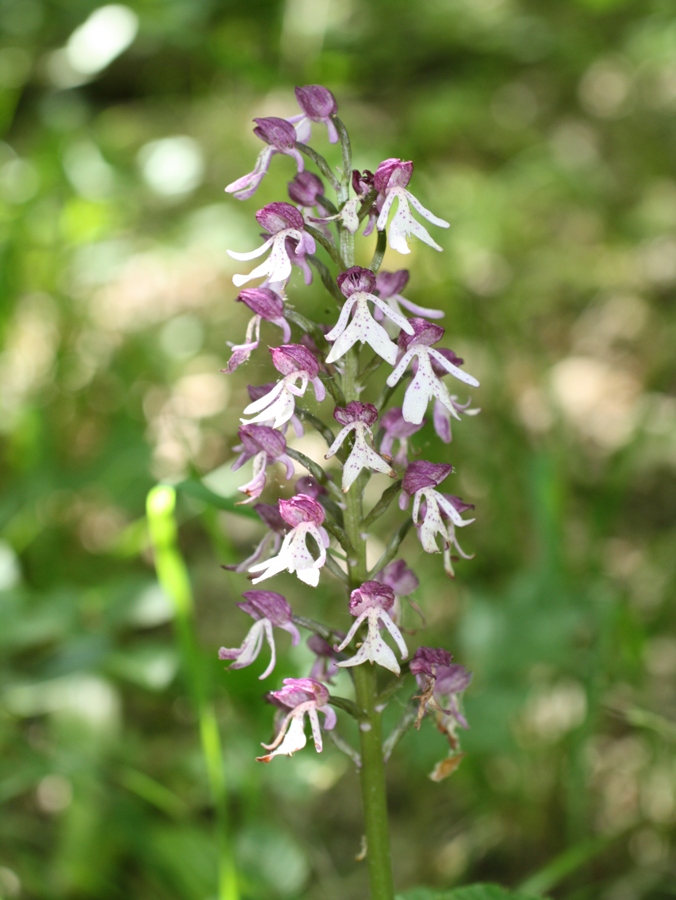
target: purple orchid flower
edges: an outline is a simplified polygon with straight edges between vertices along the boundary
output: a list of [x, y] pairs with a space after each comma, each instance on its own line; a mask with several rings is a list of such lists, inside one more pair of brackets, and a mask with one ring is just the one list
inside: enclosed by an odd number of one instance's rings
[[409, 204], [421, 215], [433, 224], [446, 228], [450, 227], [448, 222], [435, 216], [420, 203], [406, 188], [412, 176], [414, 163], [395, 158], [391, 158], [382, 162], [375, 171], [374, 182], [383, 200], [377, 222], [377, 228], [380, 232], [386, 228], [389, 213], [395, 199], [398, 199], [398, 208], [392, 220], [388, 234], [388, 241], [391, 248], [402, 254], [411, 253], [406, 240], [410, 235], [414, 235], [435, 249], [441, 251], [442, 249], [432, 238], [425, 228], [413, 218]]
[[[319, 571], [326, 561], [326, 549], [329, 545], [329, 537], [322, 524], [326, 515], [322, 507], [315, 499], [300, 493], [289, 500], [278, 500], [279, 514], [291, 528], [284, 538], [277, 556], [251, 566], [248, 572], [261, 574], [253, 580], [254, 585], [283, 571], [294, 572], [301, 581], [312, 586], [317, 587], [319, 580]], [[307, 536], [312, 536], [318, 552], [315, 558], [307, 547]]]
[[392, 650], [383, 640], [380, 633], [380, 622], [387, 629], [394, 640], [400, 652], [402, 660], [407, 658], [408, 650], [401, 633], [389, 614], [395, 603], [394, 591], [389, 586], [377, 581], [367, 581], [351, 593], [349, 605], [350, 613], [356, 618], [346, 637], [335, 649], [340, 652], [350, 643], [362, 622], [368, 621], [368, 633], [355, 655], [349, 659], [338, 663], [338, 667], [351, 667], [365, 662], [376, 663], [399, 675], [400, 667]]
[[266, 527], [266, 532], [252, 554], [237, 565], [223, 565], [225, 570], [241, 573], [248, 571], [250, 566], [260, 561], [263, 557], [267, 558], [277, 553], [281, 545], [283, 537], [289, 530], [287, 523], [280, 516], [277, 504], [258, 503], [252, 507]]
[[236, 471], [248, 460], [253, 459], [253, 476], [250, 481], [238, 489], [250, 498], [242, 503], [248, 503], [259, 497], [266, 485], [266, 469], [276, 461], [281, 462], [286, 468], [286, 480], [291, 479], [296, 472], [293, 463], [286, 453], [286, 440], [280, 432], [265, 425], [242, 425], [237, 432], [242, 443], [234, 448], [240, 455], [233, 465], [231, 470]]
[[269, 248], [271, 252], [268, 258], [247, 275], [233, 275], [233, 283], [238, 287], [255, 278], [266, 278], [268, 283], [277, 285], [286, 283], [291, 274], [292, 263], [287, 246], [287, 238], [295, 244], [294, 255], [299, 258], [316, 251], [315, 240], [304, 230], [305, 222], [300, 212], [293, 205], [283, 202], [273, 202], [256, 213], [256, 219], [270, 236], [262, 246], [253, 251], [243, 253], [227, 250], [230, 256], [238, 260], [247, 260], [259, 257]]
[[460, 708], [459, 697], [471, 683], [472, 675], [465, 667], [459, 664], [452, 664], [451, 654], [441, 648], [420, 647], [416, 651], [410, 663], [410, 671], [415, 676], [422, 695], [417, 723], [418, 728], [424, 712], [428, 709], [440, 714], [440, 728], [450, 734], [457, 724], [466, 730], [469, 726]]
[[343, 426], [325, 456], [326, 460], [335, 455], [350, 433], [354, 431], [354, 442], [351, 452], [343, 466], [342, 477], [342, 491], [346, 493], [360, 474], [364, 467], [396, 478], [396, 473], [392, 468], [371, 446], [372, 436], [371, 427], [377, 419], [377, 410], [375, 406], [352, 400], [345, 408], [336, 407], [333, 414], [335, 419]]
[[268, 699], [276, 705], [291, 710], [285, 717], [276, 738], [270, 745], [261, 745], [270, 752], [256, 759], [261, 762], [270, 762], [272, 758], [278, 755], [291, 755], [306, 746], [307, 741], [304, 729], [304, 716], [308, 715], [316, 751], [321, 753], [323, 746], [318, 711], [324, 715], [323, 730], [332, 730], [335, 726], [337, 719], [335, 711], [329, 705], [329, 692], [320, 682], [312, 678], [286, 678], [283, 682], [283, 688], [268, 695]]
[[253, 171], [228, 185], [224, 190], [242, 201], [250, 198], [255, 192], [268, 170], [272, 157], [277, 154], [284, 154], [290, 156], [296, 160], [298, 173], [302, 173], [304, 169], [304, 161], [302, 156], [296, 148], [296, 132], [293, 126], [286, 120], [277, 117], [255, 118], [254, 134], [267, 144], [258, 157]]
[[301, 109], [302, 113], [286, 120], [295, 125], [297, 139], [302, 143], [307, 143], [311, 136], [311, 122], [322, 123], [326, 125], [330, 143], [338, 142], [339, 136], [332, 118], [337, 112], [338, 107], [334, 96], [331, 91], [320, 85], [309, 85], [295, 88], [296, 99]]
[[253, 663], [260, 653], [264, 638], [266, 639], [271, 651], [271, 661], [263, 674], [258, 677], [262, 680], [273, 671], [276, 661], [276, 655], [273, 631], [273, 626], [282, 629], [291, 634], [293, 646], [297, 646], [300, 641], [300, 634], [292, 621], [292, 609], [284, 597], [276, 592], [257, 590], [246, 592], [242, 595], [246, 601], [235, 604], [254, 619], [254, 624], [249, 631], [240, 647], [232, 649], [221, 647], [218, 654], [220, 660], [234, 660], [229, 669], [240, 669]]
[[284, 376], [268, 392], [250, 403], [244, 410], [245, 415], [255, 414], [254, 418], [247, 420], [242, 417], [241, 421], [251, 423], [272, 421], [273, 427], [278, 428], [290, 420], [295, 413], [295, 398], [303, 396], [309, 383], [312, 383], [316, 399], [319, 403], [325, 398], [325, 388], [319, 376], [319, 363], [311, 351], [299, 344], [288, 344], [270, 350], [274, 367]]
[[[397, 351], [384, 328], [372, 316], [368, 307], [369, 300], [407, 334], [414, 335], [413, 329], [408, 320], [391, 309], [389, 305], [373, 293], [376, 283], [375, 275], [370, 270], [355, 265], [337, 277], [337, 282], [340, 290], [347, 299], [341, 310], [336, 326], [326, 334], [327, 341], [335, 342], [326, 360], [328, 364], [340, 359], [356, 342], [368, 343], [376, 353], [392, 365], [396, 362]], [[354, 315], [350, 322], [350, 314], [354, 308]]]
[[289, 341], [291, 337], [291, 329], [284, 316], [284, 301], [276, 292], [266, 287], [243, 289], [236, 299], [250, 308], [255, 314], [247, 325], [244, 344], [232, 345], [232, 354], [226, 368], [222, 371], [229, 374], [249, 359], [252, 352], [258, 348], [260, 340], [260, 329], [262, 319], [269, 321], [282, 329], [284, 341]]
[[479, 386], [479, 382], [448, 359], [440, 351], [432, 346], [443, 337], [444, 329], [421, 318], [415, 318], [409, 321], [414, 333], [399, 334], [399, 346], [403, 352], [395, 368], [387, 380], [387, 385], [393, 387], [398, 383], [410, 362], [417, 357], [417, 368], [413, 379], [406, 389], [402, 411], [405, 420], [414, 424], [422, 423], [429, 400], [435, 397], [453, 414], [457, 416], [447, 388], [433, 369], [433, 361], [437, 362], [444, 371], [453, 375], [460, 380], [475, 387]]

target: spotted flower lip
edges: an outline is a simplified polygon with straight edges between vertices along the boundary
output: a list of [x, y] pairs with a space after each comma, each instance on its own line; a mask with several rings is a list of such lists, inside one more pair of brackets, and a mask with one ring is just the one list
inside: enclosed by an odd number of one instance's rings
[[[342, 308], [336, 325], [326, 335], [327, 340], [334, 344], [326, 360], [327, 364], [339, 360], [356, 342], [368, 343], [376, 353], [392, 365], [396, 362], [397, 350], [386, 331], [372, 316], [368, 307], [368, 301], [372, 303], [400, 328], [412, 334], [412, 328], [407, 319], [392, 310], [386, 302], [364, 288], [369, 285], [375, 286], [375, 277], [370, 270], [359, 267], [352, 267], [339, 277], [338, 282], [341, 290], [347, 299]], [[354, 315], [350, 321], [350, 314], [354, 309]]]
[[415, 318], [409, 321], [414, 331], [409, 331], [405, 338], [400, 335], [399, 343], [403, 352], [386, 383], [393, 388], [402, 377], [409, 364], [416, 358], [417, 366], [414, 376], [405, 393], [402, 411], [406, 421], [416, 424], [421, 423], [430, 400], [434, 397], [447, 408], [451, 414], [457, 416], [447, 387], [435, 373], [432, 366], [433, 361], [437, 362], [442, 369], [465, 383], [475, 387], [479, 386], [479, 382], [471, 375], [452, 363], [437, 349], [432, 346], [444, 335], [444, 329], [421, 318]]
[[256, 213], [256, 220], [271, 235], [258, 249], [244, 253], [228, 250], [228, 254], [233, 258], [239, 260], [250, 260], [260, 256], [270, 249], [270, 255], [266, 260], [247, 275], [234, 275], [232, 280], [236, 286], [240, 286], [255, 278], [266, 278], [267, 282], [277, 284], [285, 284], [291, 274], [292, 263], [287, 247], [287, 239], [291, 239], [295, 244], [295, 255], [299, 257], [314, 253], [317, 248], [313, 237], [304, 230], [305, 223], [301, 214], [293, 205], [280, 201], [268, 205]]
[[257, 123], [253, 133], [268, 145], [260, 152], [255, 165], [253, 171], [230, 183], [224, 190], [240, 200], [246, 200], [254, 194], [268, 170], [272, 157], [276, 154], [290, 155], [296, 161], [298, 173], [303, 172], [304, 168], [304, 161], [302, 156], [296, 148], [296, 133], [292, 125], [284, 119], [273, 117], [253, 119]]
[[282, 629], [291, 634], [293, 646], [297, 646], [300, 641], [300, 635], [292, 620], [292, 610], [284, 596], [275, 592], [258, 590], [245, 592], [243, 596], [245, 600], [236, 604], [242, 611], [254, 618], [254, 624], [239, 648], [220, 647], [219, 652], [219, 659], [233, 661], [229, 669], [239, 669], [250, 665], [259, 655], [265, 637], [271, 651], [271, 661], [263, 674], [258, 677], [262, 680], [272, 673], [276, 662], [276, 655], [273, 631], [273, 626]]
[[325, 456], [326, 460], [336, 454], [350, 433], [354, 431], [354, 444], [350, 453], [343, 466], [342, 479], [342, 489], [345, 494], [365, 467], [396, 478], [396, 473], [392, 468], [373, 448], [369, 442], [372, 438], [370, 426], [377, 420], [377, 411], [374, 405], [353, 401], [344, 408], [338, 406], [334, 411], [334, 418], [343, 426]]
[[376, 663], [399, 675], [400, 667], [393, 651], [385, 642], [380, 633], [381, 623], [387, 629], [397, 645], [402, 659], [407, 659], [408, 651], [403, 636], [389, 614], [395, 604], [395, 597], [393, 589], [384, 583], [375, 581], [367, 581], [351, 593], [349, 606], [350, 612], [356, 618], [346, 637], [336, 649], [339, 653], [350, 643], [362, 623], [366, 621], [368, 625], [367, 635], [354, 656], [349, 659], [337, 663], [338, 667], [350, 667], [367, 662]]
[[[326, 549], [329, 545], [329, 537], [322, 525], [324, 518], [324, 510], [316, 500], [304, 494], [299, 494], [287, 500], [280, 500], [278, 504], [281, 517], [291, 528], [284, 538], [277, 556], [248, 567], [251, 574], [262, 573], [252, 581], [256, 584], [283, 571], [295, 573], [300, 580], [307, 584], [316, 587], [319, 581], [319, 571], [326, 561]], [[313, 556], [307, 545], [307, 536], [312, 537], [317, 549], [317, 557]]]
[[422, 216], [433, 224], [446, 228], [450, 227], [449, 223], [437, 217], [423, 206], [406, 188], [412, 176], [414, 163], [390, 157], [379, 165], [374, 177], [375, 186], [384, 198], [376, 224], [377, 229], [381, 231], [386, 228], [389, 213], [396, 198], [399, 205], [388, 230], [388, 242], [391, 248], [402, 254], [411, 253], [406, 239], [413, 234], [434, 249], [443, 250], [432, 238], [426, 229], [412, 215], [409, 204]]
[[404, 269], [393, 272], [379, 270], [376, 279], [376, 289], [379, 296], [386, 301], [395, 312], [401, 312], [401, 307], [419, 317], [434, 319], [443, 318], [445, 314], [442, 310], [432, 309], [420, 306], [403, 297], [401, 292], [405, 289], [409, 279], [409, 271]]
[[331, 91], [320, 85], [307, 85], [303, 87], [295, 87], [295, 94], [302, 113], [286, 120], [294, 124], [298, 140], [305, 144], [311, 138], [311, 122], [322, 123], [326, 125], [330, 143], [335, 143], [340, 139], [335, 125], [331, 117], [337, 113], [338, 106], [334, 96]]
[[335, 727], [337, 719], [335, 711], [329, 704], [330, 695], [326, 688], [316, 678], [284, 678], [282, 690], [270, 692], [268, 700], [278, 707], [290, 709], [289, 713], [285, 716], [275, 740], [270, 744], [261, 745], [270, 753], [257, 757], [257, 761], [269, 763], [276, 755], [291, 755], [306, 746], [307, 741], [304, 729], [304, 718], [307, 713], [309, 719], [316, 751], [321, 752], [323, 748], [321, 731], [318, 715], [320, 711], [324, 716], [323, 730], [331, 730]]

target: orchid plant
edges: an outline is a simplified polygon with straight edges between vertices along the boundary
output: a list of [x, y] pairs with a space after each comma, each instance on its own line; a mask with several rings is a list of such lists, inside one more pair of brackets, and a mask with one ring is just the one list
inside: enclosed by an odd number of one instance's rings
[[[258, 249], [228, 251], [238, 261], [267, 257], [252, 270], [232, 277], [236, 287], [255, 282], [236, 297], [254, 312], [242, 343], [233, 347], [226, 374], [245, 364], [258, 347], [262, 327], [285, 342], [269, 350], [280, 379], [271, 384], [249, 386], [251, 401], [242, 413], [236, 469], [253, 459], [253, 475], [240, 489], [251, 503], [264, 493], [268, 468], [280, 462], [289, 481], [297, 475], [292, 496], [253, 506], [270, 530], [248, 561], [232, 568], [259, 584], [287, 571], [314, 588], [325, 578], [337, 579], [347, 595], [342, 618], [334, 626], [296, 615], [284, 596], [268, 589], [247, 590], [238, 606], [255, 621], [238, 647], [220, 649], [219, 656], [235, 670], [254, 662], [266, 640], [272, 656], [260, 679], [270, 678], [276, 665], [275, 628], [287, 631], [296, 645], [304, 628], [315, 662], [307, 677], [283, 679], [283, 685], [266, 697], [278, 710], [275, 735], [258, 760], [265, 763], [306, 748], [308, 719], [316, 752], [322, 752], [324, 731], [353, 760], [360, 772], [365, 823], [365, 850], [373, 900], [394, 900], [384, 775], [386, 761], [405, 732], [429, 717], [448, 740], [449, 754], [431, 774], [437, 781], [451, 773], [460, 762], [459, 730], [469, 727], [462, 711], [462, 696], [472, 676], [446, 649], [422, 646], [411, 652], [402, 632], [402, 600], [416, 590], [419, 581], [400, 554], [407, 534], [414, 526], [425, 553], [441, 554], [446, 573], [454, 578], [453, 560], [472, 558], [461, 549], [455, 532], [475, 521], [462, 515], [474, 507], [440, 488], [454, 467], [418, 458], [408, 440], [424, 426], [430, 403], [433, 424], [442, 442], [451, 442], [450, 419], [478, 412], [451, 392], [445, 378], [476, 388], [478, 383], [443, 341], [442, 311], [416, 305], [402, 295], [409, 278], [408, 270], [384, 271], [380, 268], [387, 247], [406, 255], [413, 236], [438, 251], [442, 250], [415, 214], [442, 229], [450, 224], [427, 210], [409, 190], [414, 163], [396, 158], [384, 159], [373, 172], [352, 170], [350, 141], [332, 92], [317, 84], [295, 89], [301, 113], [290, 118], [257, 118], [254, 132], [265, 144], [252, 171], [225, 188], [239, 200], [252, 198], [276, 154], [293, 157], [298, 171], [289, 186], [289, 200], [270, 203], [254, 214], [266, 237]], [[328, 326], [309, 320], [286, 290], [294, 265], [302, 270], [306, 284], [317, 274], [338, 307], [336, 323]], [[341, 461], [341, 475], [289, 446], [286, 435], [290, 424], [298, 436], [306, 426], [315, 428], [327, 443], [325, 458]], [[398, 495], [404, 517], [391, 535], [380, 558], [370, 566], [370, 531]], [[336, 176], [323, 156], [307, 144], [314, 126], [326, 126], [329, 140], [342, 146], [342, 168]], [[390, 699], [410, 681], [412, 692], [400, 722], [387, 737], [383, 737], [382, 714]], [[375, 234], [375, 248], [369, 268], [354, 265], [355, 236]], [[360, 745], [357, 749], [340, 735], [336, 710], [357, 719]], [[365, 509], [364, 490], [369, 479], [381, 475], [391, 480], [372, 509]], [[354, 698], [332, 694], [335, 677], [343, 669], [351, 675]], [[324, 418], [307, 409], [310, 384]], [[399, 406], [391, 403], [398, 391], [403, 395]], [[319, 169], [316, 174], [304, 168], [308, 161]], [[326, 420], [333, 416], [338, 433]]]

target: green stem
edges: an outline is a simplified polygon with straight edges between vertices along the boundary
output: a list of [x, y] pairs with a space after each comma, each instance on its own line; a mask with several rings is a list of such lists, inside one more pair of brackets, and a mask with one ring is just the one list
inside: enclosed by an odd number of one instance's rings
[[[357, 707], [362, 718], [359, 729], [361, 753], [360, 781], [364, 813], [368, 869], [372, 900], [394, 900], [394, 891], [389, 836], [381, 712], [375, 708], [378, 691], [376, 671], [372, 665], [354, 666], [353, 673]], [[345, 529], [354, 551], [349, 558], [350, 587], [354, 589], [367, 580], [366, 543], [362, 536], [364, 525], [362, 494], [355, 484], [345, 497], [346, 504], [344, 516]], [[343, 377], [343, 390], [347, 402], [358, 399], [357, 375], [359, 363], [357, 350], [351, 349], [346, 356]]]
[[227, 794], [220, 737], [214, 707], [209, 697], [194, 626], [194, 608], [192, 591], [186, 566], [177, 545], [177, 527], [174, 515], [176, 500], [176, 488], [166, 485], [158, 485], [150, 491], [147, 500], [147, 517], [158, 580], [173, 604], [184, 673], [197, 714], [203, 755], [211, 794], [216, 816], [216, 826], [219, 854], [219, 900], [239, 900], [239, 890], [228, 825]]

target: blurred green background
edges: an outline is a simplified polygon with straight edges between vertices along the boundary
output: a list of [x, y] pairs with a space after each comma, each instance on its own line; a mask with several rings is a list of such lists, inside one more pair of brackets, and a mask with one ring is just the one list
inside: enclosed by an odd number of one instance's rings
[[[197, 728], [172, 624], [172, 607], [157, 586], [143, 517], [146, 492], [159, 479], [202, 478], [226, 498], [245, 478], [228, 472], [246, 385], [273, 377], [263, 354], [229, 379], [218, 373], [247, 322], [230, 279], [241, 268], [224, 250], [256, 247], [255, 209], [285, 195], [293, 161], [278, 156], [255, 198], [242, 204], [222, 194], [225, 185], [251, 169], [260, 145], [251, 134], [252, 116], [294, 114], [293, 84], [322, 83], [334, 90], [361, 169], [392, 155], [416, 161], [413, 192], [452, 228], [436, 233], [443, 255], [417, 244], [406, 259], [389, 252], [385, 268], [411, 267], [410, 300], [446, 309], [446, 340], [483, 384], [474, 396], [483, 413], [456, 426], [450, 451], [423, 430], [415, 447], [458, 467], [452, 489], [477, 506], [477, 522], [461, 536], [476, 560], [459, 564], [455, 583], [409, 536], [404, 555], [423, 580], [416, 597], [429, 618], [424, 643], [445, 645], [476, 673], [467, 697], [466, 758], [453, 778], [436, 785], [426, 778], [445, 743], [429, 724], [403, 740], [390, 766], [390, 791], [396, 879], [400, 887], [495, 880], [567, 900], [657, 900], [676, 896], [676, 761], [676, 639], [674, 625], [676, 511], [676, 7], [673, 0], [144, 0], [102, 9], [87, 0], [0, 0], [0, 330], [0, 668], [0, 898], [193, 899], [217, 896], [213, 817]], [[243, 896], [249, 900], [356, 900], [366, 895], [357, 782], [352, 765], [331, 746], [258, 767], [252, 761], [271, 731], [272, 711], [260, 698], [286, 675], [305, 674], [310, 654], [281, 640], [283, 659], [266, 683], [256, 680], [265, 663], [228, 676], [216, 658], [218, 645], [235, 646], [248, 626], [234, 605], [247, 581], [218, 567], [244, 558], [261, 532], [255, 521], [179, 496], [180, 543], [192, 576], [203, 664], [223, 736], [230, 813]], [[327, 576], [316, 593], [283, 575], [275, 583], [300, 611], [346, 626], [345, 599]], [[324, 322], [327, 304], [319, 284], [305, 291], [295, 274], [289, 292]], [[338, 161], [321, 128], [313, 143]], [[323, 455], [319, 439], [298, 446]]]

